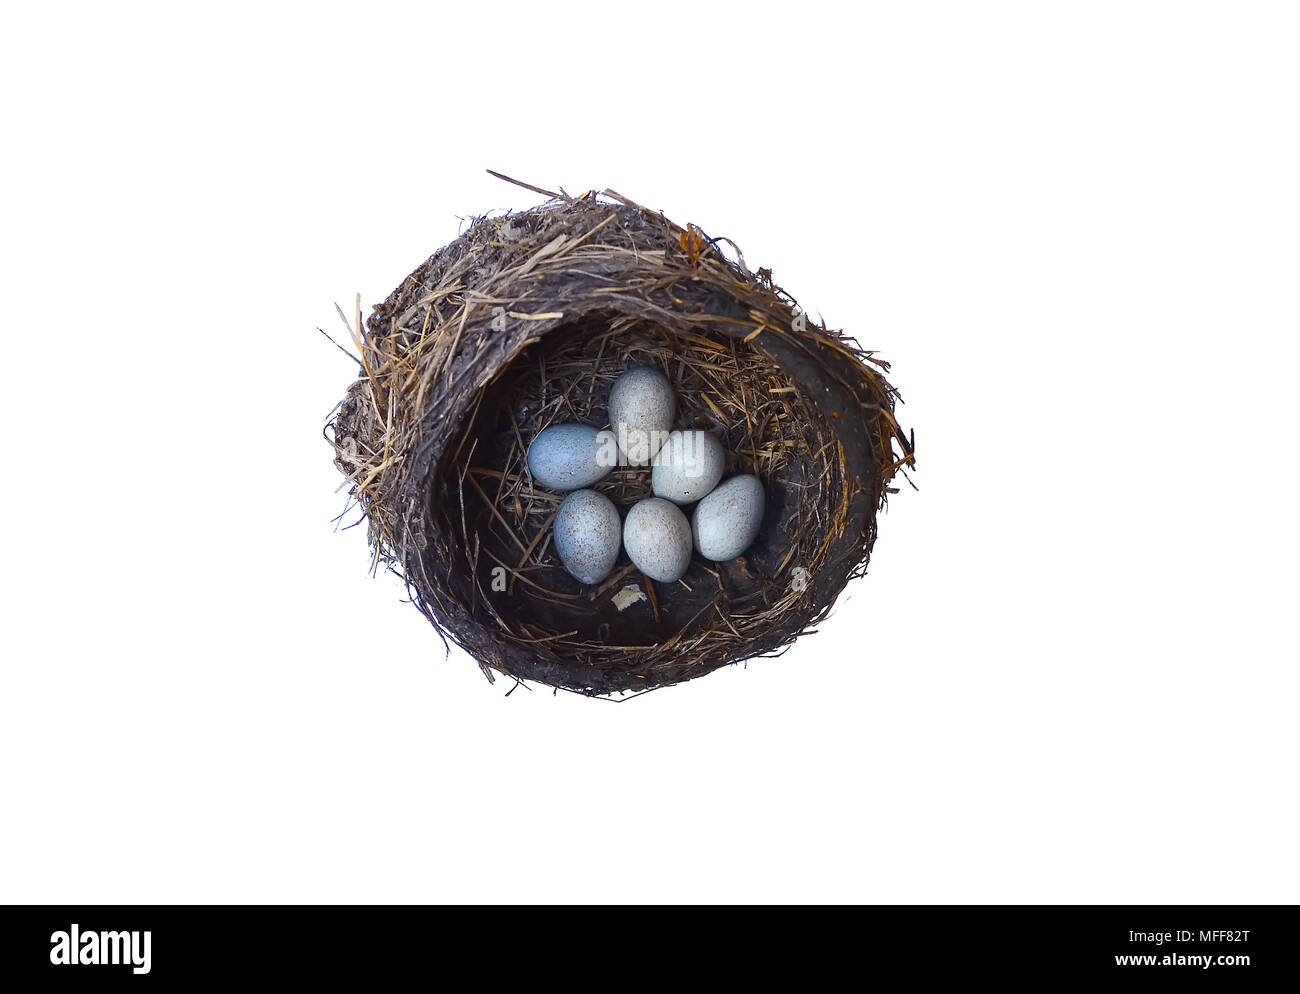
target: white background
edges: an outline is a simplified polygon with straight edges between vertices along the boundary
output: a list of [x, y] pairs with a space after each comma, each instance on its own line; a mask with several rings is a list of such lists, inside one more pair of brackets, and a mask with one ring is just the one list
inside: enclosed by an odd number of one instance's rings
[[[1270, 902], [1297, 901], [1296, 380], [1300, 246], [1297, 25], [1293, 6], [1261, 3], [723, 4], [260, 4], [6, 6], [1, 31], [4, 315], [3, 669], [0, 673], [0, 900], [17, 902], [466, 901]], [[619, 705], [485, 681], [471, 660], [442, 646], [392, 578], [369, 579], [363, 529], [333, 533], [344, 500], [321, 428], [353, 368], [315, 329], [344, 332], [332, 305], [371, 307], [474, 213], [531, 206], [539, 198], [486, 176], [485, 167], [572, 192], [607, 186], [737, 243], [802, 301], [891, 361], [918, 444], [917, 485], [890, 502], [868, 578], [853, 584], [826, 625], [787, 654]]]

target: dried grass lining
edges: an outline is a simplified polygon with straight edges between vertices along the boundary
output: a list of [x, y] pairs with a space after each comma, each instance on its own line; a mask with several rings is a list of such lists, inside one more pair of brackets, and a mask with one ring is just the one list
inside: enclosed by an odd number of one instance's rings
[[[752, 273], [692, 226], [685, 229], [609, 190], [574, 198], [538, 190], [552, 199], [535, 209], [505, 217], [483, 217], [409, 276], [355, 333], [363, 368], [328, 426], [337, 461], [366, 517], [375, 560], [404, 576], [414, 602], [439, 631], [473, 655], [483, 670], [594, 695], [649, 689], [697, 677], [728, 663], [779, 650], [820, 621], [848, 580], [864, 572], [876, 533], [876, 516], [896, 472], [913, 462], [913, 443], [893, 417], [896, 393], [882, 375], [888, 365], [840, 334], [799, 318], [794, 302], [763, 270]], [[760, 538], [742, 559], [721, 565], [696, 558], [680, 584], [654, 586], [622, 554], [612, 576], [597, 588], [583, 588], [563, 570], [550, 548], [550, 521], [561, 497], [533, 486], [524, 457], [531, 438], [549, 423], [577, 420], [603, 427], [608, 386], [630, 365], [652, 365], [676, 383], [679, 401], [678, 427], [703, 427], [724, 433], [729, 473], [754, 472], [764, 481], [769, 505]], [[625, 467], [596, 486], [623, 511], [649, 492], [648, 471]], [[632, 583], [647, 596], [619, 612], [613, 596]]]

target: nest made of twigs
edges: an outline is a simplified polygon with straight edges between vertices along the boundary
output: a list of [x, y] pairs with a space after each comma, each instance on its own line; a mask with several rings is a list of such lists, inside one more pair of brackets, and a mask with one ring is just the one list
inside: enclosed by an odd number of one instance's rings
[[[560, 194], [528, 212], [479, 219], [410, 275], [354, 334], [362, 370], [328, 425], [337, 463], [367, 520], [374, 559], [404, 577], [413, 601], [442, 634], [472, 655], [484, 670], [593, 695], [643, 690], [698, 677], [728, 663], [779, 651], [823, 617], [849, 579], [864, 573], [891, 478], [914, 459], [913, 444], [893, 416], [897, 394], [882, 375], [889, 366], [841, 334], [812, 323], [764, 269], [753, 273], [693, 225], [685, 229], [609, 190], [575, 197]], [[552, 422], [579, 421], [604, 427], [609, 386], [631, 365], [661, 370], [677, 388], [677, 428], [700, 427], [717, 433], [728, 454], [727, 473], [754, 472], [764, 484], [768, 504], [759, 537], [741, 558], [722, 564], [696, 557], [677, 584], [658, 586], [637, 571], [623, 551], [613, 573], [597, 587], [583, 587], [561, 567], [551, 547], [551, 520], [562, 496], [533, 485], [525, 457], [532, 438]], [[649, 492], [649, 468], [622, 467], [595, 486], [623, 512]]]

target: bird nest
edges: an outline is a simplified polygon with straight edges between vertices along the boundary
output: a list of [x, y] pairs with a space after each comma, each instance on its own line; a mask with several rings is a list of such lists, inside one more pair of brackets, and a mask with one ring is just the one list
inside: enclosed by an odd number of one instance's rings
[[[846, 337], [811, 321], [765, 270], [749, 271], [734, 244], [682, 227], [610, 190], [573, 197], [539, 190], [549, 201], [523, 213], [481, 218], [412, 273], [354, 332], [361, 370], [327, 426], [336, 461], [367, 521], [375, 562], [401, 574], [416, 605], [440, 632], [476, 659], [490, 680], [494, 673], [593, 695], [640, 691], [696, 678], [726, 664], [780, 651], [822, 619], [849, 580], [864, 573], [892, 478], [915, 459], [913, 441], [894, 419], [896, 392], [883, 377], [889, 366]], [[553, 422], [606, 424], [609, 387], [632, 366], [651, 366], [666, 375], [678, 393], [677, 428], [704, 428], [717, 434], [728, 454], [727, 475], [752, 472], [765, 486], [766, 510], [759, 536], [742, 557], [719, 564], [695, 556], [685, 577], [670, 586], [651, 582], [621, 553], [612, 573], [597, 586], [583, 586], [566, 572], [553, 551], [551, 524], [562, 496], [535, 485], [525, 457], [532, 438]], [[623, 512], [649, 493], [649, 467], [618, 467], [595, 487]]]

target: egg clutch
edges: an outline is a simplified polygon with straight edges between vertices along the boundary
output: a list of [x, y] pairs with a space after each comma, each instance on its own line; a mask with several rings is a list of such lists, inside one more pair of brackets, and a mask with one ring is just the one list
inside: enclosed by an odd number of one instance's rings
[[[764, 515], [765, 495], [762, 483], [752, 474], [740, 474], [722, 482], [727, 460], [723, 445], [711, 432], [699, 429], [673, 430], [678, 400], [669, 379], [655, 369], [641, 366], [627, 370], [613, 383], [608, 396], [609, 428], [603, 429], [580, 423], [551, 424], [536, 435], [527, 451], [527, 468], [536, 486], [566, 495], [553, 516], [554, 551], [567, 572], [584, 585], [600, 584], [611, 572], [623, 548], [635, 567], [655, 582], [674, 583], [687, 574], [693, 550], [706, 560], [722, 563], [737, 558], [756, 540]], [[609, 498], [591, 488], [618, 466], [650, 467], [649, 493], [634, 503], [620, 523], [618, 509]]]

